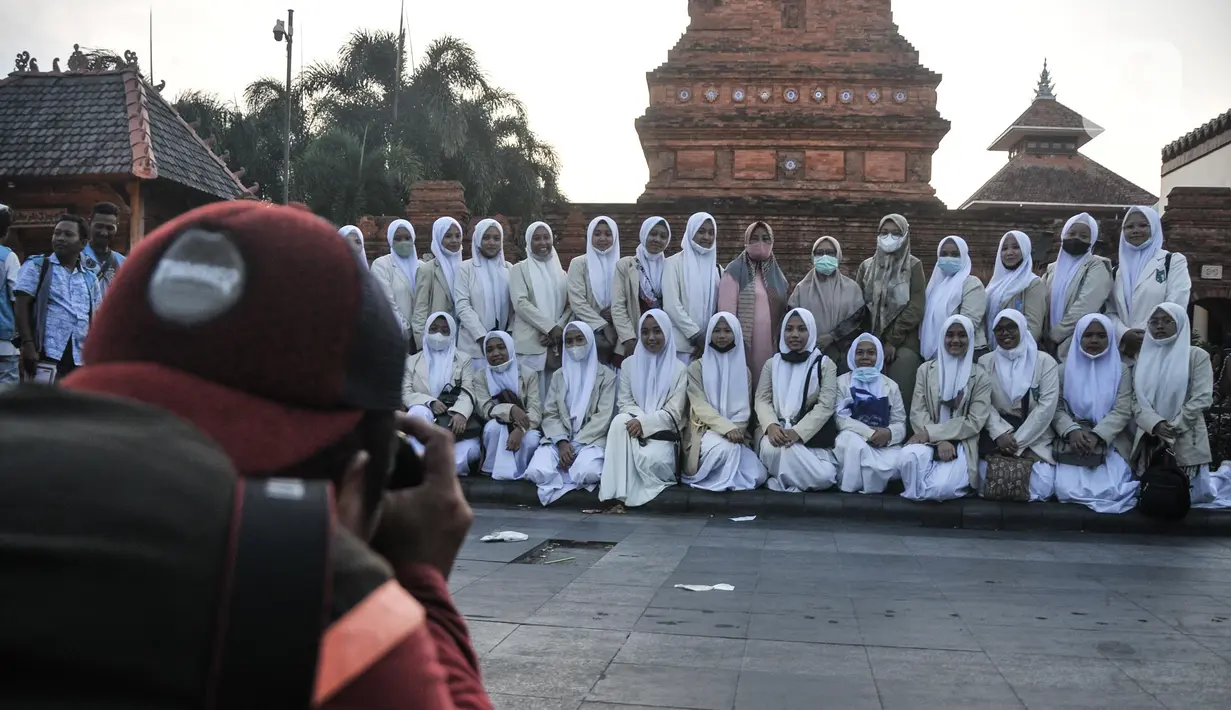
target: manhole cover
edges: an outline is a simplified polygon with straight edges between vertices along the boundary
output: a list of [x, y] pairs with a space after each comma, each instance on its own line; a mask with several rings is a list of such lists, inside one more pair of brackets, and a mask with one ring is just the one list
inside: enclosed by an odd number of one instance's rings
[[559, 565], [563, 566], [582, 565], [587, 567], [608, 553], [615, 545], [614, 543], [564, 540], [548, 540], [513, 560], [512, 564], [549, 565]]

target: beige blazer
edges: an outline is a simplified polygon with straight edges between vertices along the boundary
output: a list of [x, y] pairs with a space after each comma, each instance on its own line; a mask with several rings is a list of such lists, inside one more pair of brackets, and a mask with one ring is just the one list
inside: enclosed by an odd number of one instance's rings
[[985, 425], [991, 408], [990, 399], [991, 386], [986, 372], [977, 364], [972, 367], [971, 376], [964, 390], [965, 395], [960, 406], [947, 422], [939, 423], [940, 401], [940, 379], [939, 364], [935, 361], [929, 361], [920, 366], [917, 375], [911, 410], [911, 423], [914, 431], [926, 431], [930, 442], [935, 444], [944, 441], [961, 442], [965, 453], [972, 489], [978, 486], [978, 445], [979, 435]]
[[537, 307], [532, 284], [526, 271], [528, 260], [511, 265], [509, 277], [510, 295], [515, 313], [511, 335], [514, 339], [516, 352], [520, 355], [540, 355], [546, 352], [546, 348], [539, 341], [539, 335], [548, 333], [558, 325], [562, 330], [573, 318], [572, 311], [567, 302], [559, 319], [554, 321], [548, 317]]
[[670, 392], [661, 409], [651, 412], [647, 412], [637, 405], [632, 390], [631, 374], [628, 368], [622, 369], [619, 375], [617, 406], [618, 413], [629, 414], [641, 423], [643, 435], [647, 437], [662, 432], [671, 432], [682, 433], [685, 426], [685, 417], [687, 410], [687, 389], [688, 379], [686, 367], [676, 359], [672, 358], [674, 373]]
[[[1172, 449], [1177, 464], [1184, 467], [1197, 466], [1211, 462], [1211, 453], [1205, 415], [1213, 403], [1213, 374], [1209, 354], [1201, 348], [1192, 345], [1189, 357], [1189, 381], [1186, 400], [1179, 414], [1168, 423], [1178, 432], [1178, 437]], [[1153, 410], [1150, 403], [1135, 397], [1134, 416], [1137, 426], [1133, 441], [1133, 456], [1139, 455], [1143, 435], [1151, 432], [1163, 418]]]
[[[407, 358], [402, 388], [402, 401], [407, 408], [417, 405], [428, 406], [438, 398], [425, 393], [430, 392], [428, 380], [428, 363], [424, 352], [419, 352]], [[474, 371], [471, 365], [471, 358], [455, 350], [452, 383], [454, 387], [460, 387], [467, 393], [459, 396], [457, 402], [449, 411], [469, 418], [474, 412]]]
[[615, 413], [617, 378], [615, 371], [605, 365], [599, 364], [593, 389], [582, 427], [574, 432], [566, 400], [566, 381], [563, 369], [557, 371], [553, 374], [543, 412], [542, 427], [545, 438], [554, 444], [563, 441], [575, 442], [579, 444], [605, 447], [607, 432]]
[[[1042, 343], [1044, 335], [1044, 328], [1047, 315], [1048, 286], [1043, 279], [1033, 279], [1026, 288], [1010, 297], [999, 304], [995, 313], [986, 313], [986, 319], [993, 319], [1001, 310], [1012, 309], [1020, 311], [1026, 318], [1028, 330], [1037, 343]], [[987, 328], [985, 319], [985, 334]]]
[[[485, 295], [483, 291], [483, 284], [476, 284], [476, 271], [472, 259], [464, 261], [457, 273], [455, 281], [456, 315], [460, 330], [458, 347], [473, 358], [481, 358], [485, 356], [478, 340], [486, 335], [489, 330], [482, 325], [487, 316]], [[509, 320], [513, 320], [514, 310], [511, 304], [512, 297], [510, 291]], [[507, 323], [501, 328], [499, 323], [496, 329], [511, 332]], [[510, 266], [506, 260], [505, 265], [506, 277]]]
[[423, 350], [423, 332], [429, 316], [436, 312], [445, 312], [456, 317], [454, 300], [438, 262], [434, 260], [425, 263], [421, 263], [417, 271], [414, 298], [414, 307], [411, 322], [412, 333], [418, 349]]
[[[494, 420], [507, 424], [513, 423], [511, 414], [514, 405], [497, 403], [488, 389], [486, 368], [473, 372], [473, 392], [479, 416], [483, 421]], [[539, 390], [539, 374], [523, 366], [519, 366], [518, 381], [519, 395], [525, 405], [525, 410], [533, 428], [537, 430], [542, 420], [542, 411]]]
[[[713, 431], [721, 436], [738, 429], [748, 430], [749, 422], [732, 422], [721, 415], [706, 399], [702, 368], [703, 360], [696, 360], [687, 366], [687, 388], [690, 412], [687, 442], [687, 452], [686, 475], [695, 475], [699, 469], [700, 449], [701, 440], [706, 432]], [[745, 368], [747, 383], [751, 396], [751, 373]], [[750, 405], [755, 407], [755, 403], [750, 396]]]
[[[683, 254], [681, 252], [667, 258], [664, 265], [663, 282], [663, 309], [672, 322], [677, 353], [692, 353], [694, 349], [689, 340], [699, 333], [704, 336], [708, 323], [708, 316], [705, 322], [695, 323], [690, 316], [686, 308], [687, 291], [683, 282]], [[717, 307], [717, 285], [725, 270], [719, 265], [715, 287], [715, 307]]]
[[[1110, 262], [1105, 257], [1094, 256], [1081, 266], [1070, 283], [1067, 291], [1064, 315], [1060, 323], [1051, 323], [1048, 317], [1047, 341], [1056, 346], [1056, 358], [1062, 363], [1067, 357], [1071, 339], [1078, 320], [1088, 314], [1101, 312], [1112, 289]], [[1047, 298], [1047, 313], [1050, 313], [1051, 290], [1055, 269], [1055, 262], [1048, 265], [1044, 279]]]
[[772, 381], [774, 357], [766, 362], [759, 379], [753, 402], [758, 424], [754, 438], [757, 443], [764, 435], [768, 425], [776, 423], [785, 428], [793, 428], [805, 442], [820, 431], [827, 421], [833, 417], [837, 401], [837, 372], [835, 363], [827, 357], [821, 359], [821, 381], [818, 385], [815, 368], [810, 371], [807, 386], [807, 397], [803, 406], [810, 411], [797, 422], [781, 419], [775, 410], [773, 402], [773, 385]]
[[[1136, 406], [1133, 379], [1133, 366], [1125, 362], [1114, 407], [1103, 419], [1094, 426], [1093, 432], [1110, 447], [1114, 447], [1125, 461], [1129, 461], [1133, 439], [1133, 419]], [[1064, 398], [1064, 378], [1065, 366], [1060, 364], [1057, 371], [1059, 390], [1061, 394], [1053, 422], [1053, 429], [1058, 437], [1066, 437], [1072, 431], [1080, 428]]]
[[[988, 347], [986, 321], [987, 301], [986, 290], [981, 280], [974, 276], [968, 276], [963, 285], [963, 292], [961, 301], [955, 315], [961, 315], [970, 319], [975, 329], [975, 335], [972, 345], [975, 349]], [[943, 349], [943, 333], [941, 339], [941, 346]]]
[[1043, 461], [1054, 463], [1052, 456], [1052, 445], [1054, 434], [1052, 428], [1059, 402], [1060, 389], [1058, 377], [1059, 365], [1049, 354], [1039, 351], [1037, 358], [1030, 389], [1024, 397], [1030, 397], [1030, 411], [1020, 428], [1016, 429], [1005, 420], [1002, 415], [1021, 416], [1021, 401], [1010, 402], [1007, 394], [1002, 391], [996, 373], [996, 353], [989, 353], [979, 360], [989, 378], [991, 401], [986, 427], [989, 436], [994, 440], [1005, 433], [1012, 432], [1019, 446], [1015, 455], [1020, 457], [1028, 448]]
[[[890, 407], [890, 423], [888, 427], [891, 434], [888, 446], [898, 446], [905, 440], [906, 424], [906, 414], [900, 389], [894, 381], [881, 374], [881, 384], [883, 395], [889, 399]], [[838, 413], [846, 406], [852, 384], [853, 374], [848, 372], [838, 377], [837, 388], [838, 401], [835, 422], [839, 432], [849, 431], [867, 441], [875, 431], [863, 422]]]
[[[1175, 303], [1186, 309], [1189, 303], [1192, 285], [1186, 258], [1183, 254], [1170, 252], [1160, 249], [1149, 266], [1145, 268], [1134, 286], [1131, 302], [1132, 319], [1128, 317], [1130, 307], [1122, 292], [1125, 275], [1122, 268], [1116, 270], [1114, 283], [1107, 301], [1105, 314], [1111, 319], [1117, 330], [1117, 336], [1122, 338], [1125, 332], [1131, 329], [1144, 329], [1153, 310], [1160, 304], [1166, 302]], [[1169, 274], [1166, 267], [1166, 258], [1169, 252], [1172, 256]]]
[[637, 259], [634, 255], [620, 258], [616, 265], [611, 312], [617, 338], [620, 345], [629, 340], [639, 340], [637, 325], [642, 314], [640, 296], [640, 273], [637, 267]]
[[[584, 322], [591, 327], [604, 350], [609, 350], [617, 344], [615, 327], [601, 315], [601, 307], [594, 298], [588, 270], [588, 257], [584, 254], [573, 259], [568, 268], [567, 277], [568, 302], [576, 320]], [[622, 348], [616, 347], [617, 354], [622, 354]]]
[[[414, 311], [414, 289], [393, 255], [385, 255], [375, 260], [371, 266], [371, 272], [383, 289], [401, 325], [405, 335], [410, 335], [412, 330], [411, 321]], [[416, 279], [423, 273], [422, 263], [416, 273]]]

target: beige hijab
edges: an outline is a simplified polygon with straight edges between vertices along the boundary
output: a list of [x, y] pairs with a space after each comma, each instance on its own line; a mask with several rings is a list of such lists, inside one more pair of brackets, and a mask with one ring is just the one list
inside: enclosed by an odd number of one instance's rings
[[880, 225], [892, 220], [902, 232], [900, 247], [889, 253], [878, 243], [864, 287], [865, 299], [871, 314], [871, 330], [874, 335], [883, 335], [889, 324], [909, 305], [911, 269], [920, 261], [910, 253], [909, 223], [901, 214], [890, 214], [881, 220]]
[[[816, 332], [821, 335], [831, 334], [838, 326], [864, 308], [864, 295], [858, 284], [839, 270], [828, 277], [822, 277], [813, 267], [796, 288], [799, 307], [806, 309], [812, 314], [816, 322]], [[814, 242], [810, 254], [814, 253], [820, 244], [827, 241], [833, 245], [840, 265], [842, 260], [842, 251], [839, 242], [831, 236], [824, 236]]]

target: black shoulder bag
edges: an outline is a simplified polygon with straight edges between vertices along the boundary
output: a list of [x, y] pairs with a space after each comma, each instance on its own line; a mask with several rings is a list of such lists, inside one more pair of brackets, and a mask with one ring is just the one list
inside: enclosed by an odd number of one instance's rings
[[[466, 391], [461, 387], [450, 384], [445, 386], [436, 399], [443, 403], [449, 409], [455, 406], [461, 396], [471, 397], [470, 393]], [[473, 413], [467, 421], [465, 431], [460, 435], [455, 435], [455, 440], [465, 440], [477, 438], [482, 435], [483, 425]], [[452, 413], [446, 409], [445, 413], [435, 415], [435, 423], [444, 428], [452, 430]]]
[[[834, 417], [831, 415], [818, 432], [804, 443], [807, 448], [818, 449], [830, 449], [835, 446], [838, 433], [837, 427]], [[795, 418], [796, 424], [811, 412], [811, 408], [807, 408], [807, 403], [809, 392], [809, 385], [812, 378], [810, 376], [805, 379], [803, 395], [801, 402], [801, 408]], [[818, 390], [823, 384], [823, 366], [824, 359], [823, 355], [816, 360], [816, 374], [818, 382]]]
[[1139, 510], [1148, 517], [1164, 520], [1177, 521], [1186, 517], [1191, 507], [1191, 482], [1177, 463], [1173, 453], [1165, 443], [1152, 435], [1142, 437], [1147, 466], [1140, 479], [1140, 485], [1137, 493]]

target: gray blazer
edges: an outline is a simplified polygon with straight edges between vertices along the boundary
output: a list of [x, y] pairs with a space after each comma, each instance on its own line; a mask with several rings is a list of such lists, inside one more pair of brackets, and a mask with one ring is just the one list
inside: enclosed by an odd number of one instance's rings
[[593, 389], [582, 427], [574, 432], [566, 400], [566, 382], [563, 368], [553, 373], [544, 409], [542, 425], [544, 436], [553, 443], [568, 441], [584, 445], [605, 446], [607, 432], [614, 415], [617, 381], [615, 372], [607, 366], [599, 364]]
[[[1168, 423], [1178, 432], [1178, 437], [1172, 448], [1177, 464], [1183, 467], [1198, 466], [1212, 462], [1208, 433], [1204, 414], [1213, 404], [1213, 374], [1209, 354], [1201, 348], [1192, 345], [1189, 357], [1189, 380], [1186, 400], [1179, 414]], [[1133, 440], [1133, 456], [1139, 455], [1143, 435], [1150, 432], [1164, 419], [1143, 399], [1135, 398], [1134, 417], [1137, 424], [1137, 430]]]
[[990, 382], [987, 374], [980, 365], [974, 363], [961, 404], [946, 423], [939, 423], [940, 401], [939, 365], [937, 361], [928, 361], [918, 368], [910, 415], [912, 427], [915, 431], [926, 431], [930, 442], [960, 441], [965, 453], [972, 488], [978, 485], [978, 445], [979, 435], [986, 423], [990, 409]]
[[1059, 366], [1051, 356], [1040, 351], [1037, 358], [1030, 389], [1024, 397], [1029, 397], [1031, 401], [1030, 411], [1021, 427], [1016, 429], [1003, 418], [1002, 414], [1020, 417], [1022, 409], [1020, 401], [1010, 402], [1006, 393], [1001, 389], [996, 373], [996, 357], [994, 352], [983, 356], [979, 361], [988, 374], [992, 406], [989, 410], [986, 430], [993, 440], [1011, 431], [1019, 446], [1015, 456], [1021, 456], [1028, 448], [1043, 461], [1054, 463], [1052, 456], [1052, 444], [1054, 436], [1052, 425], [1058, 406], [1060, 391], [1058, 376]]

